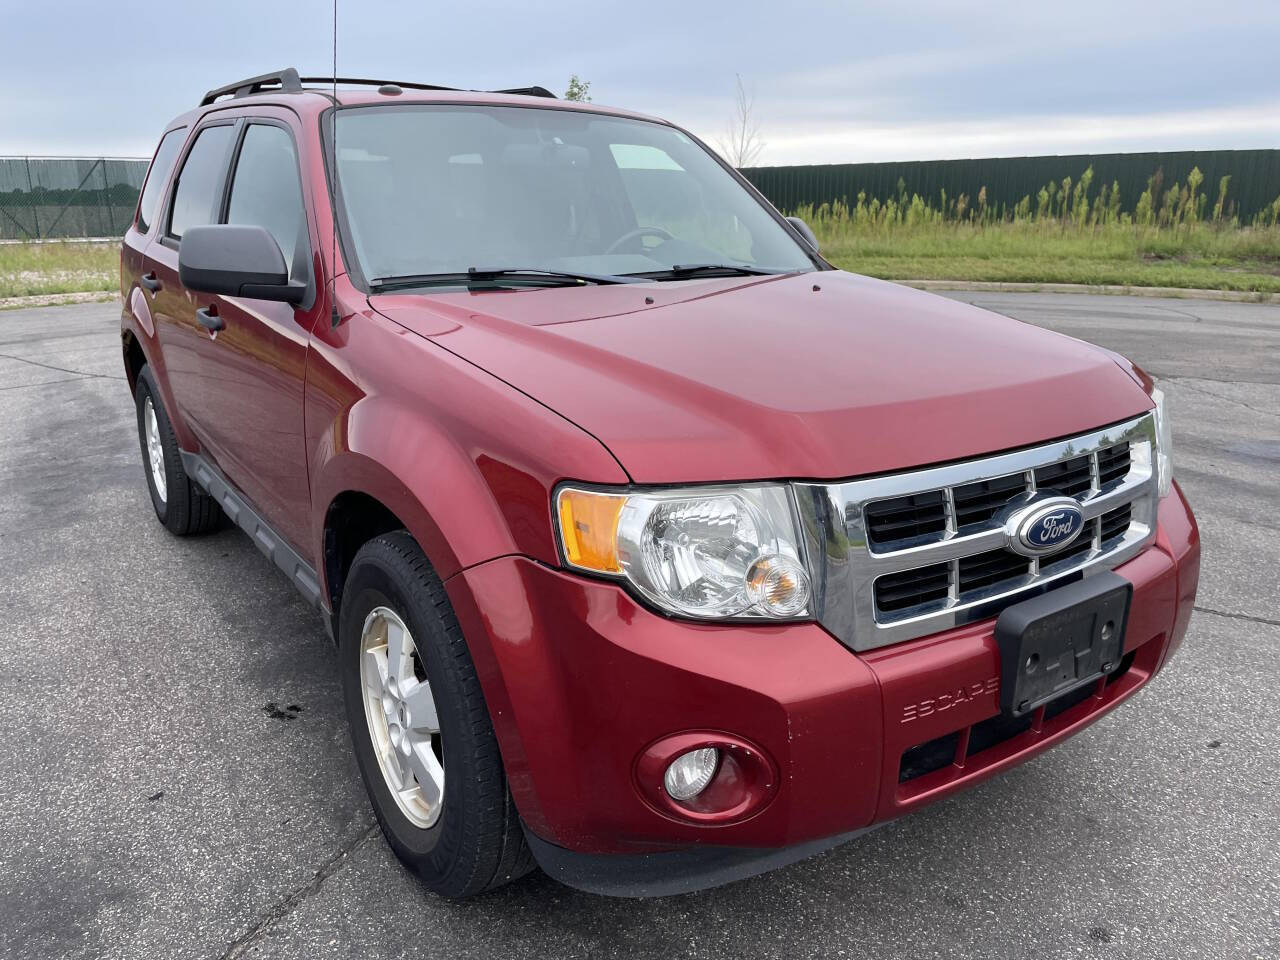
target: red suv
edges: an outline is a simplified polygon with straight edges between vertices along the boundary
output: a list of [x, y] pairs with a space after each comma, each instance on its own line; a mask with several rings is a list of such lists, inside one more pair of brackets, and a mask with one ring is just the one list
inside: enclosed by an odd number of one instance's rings
[[1197, 526], [1171, 474], [1168, 416], [1151, 379], [1119, 355], [971, 307], [831, 268], [805, 224], [783, 216], [694, 136], [658, 119], [555, 98], [542, 89], [481, 92], [348, 80], [339, 91], [288, 70], [214, 90], [164, 132], [122, 250], [122, 347], [156, 516], [179, 536], [237, 523], [317, 608], [335, 639], [354, 748], [375, 811], [392, 848], [436, 892], [460, 898], [541, 868], [582, 889], [621, 894], [662, 894], [717, 884], [801, 858], [1002, 771], [1077, 732], [1148, 683], [1184, 637], [1200, 568]]

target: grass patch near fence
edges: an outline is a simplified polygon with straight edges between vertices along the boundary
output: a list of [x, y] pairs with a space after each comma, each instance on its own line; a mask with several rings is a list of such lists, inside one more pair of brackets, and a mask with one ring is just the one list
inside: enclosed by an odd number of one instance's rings
[[68, 241], [59, 242], [0, 244], [0, 298], [65, 293], [119, 290], [119, 243], [85, 243]]
[[975, 224], [960, 222], [882, 225], [856, 224], [807, 211], [825, 257], [843, 269], [891, 280], [926, 279], [1168, 287], [1280, 293], [1280, 227], [1237, 227], [1208, 224], [1160, 229], [1121, 223], [1082, 228], [1054, 224], [1012, 223]]
[[908, 192], [900, 179], [896, 196], [882, 200], [860, 192], [851, 203], [840, 201], [794, 211], [812, 226], [828, 259], [842, 268], [886, 279], [922, 279], [1180, 287], [1267, 293], [1280, 292], [1280, 196], [1246, 223], [1231, 214], [1229, 175], [1208, 191], [1198, 168], [1193, 168], [1185, 182], [1165, 186], [1160, 170], [1151, 177], [1131, 212], [1122, 209], [1119, 183], [1101, 184], [1095, 192], [1091, 166], [1074, 183], [1071, 177], [1046, 184], [1036, 195], [997, 202], [983, 186], [976, 196], [940, 194], [936, 202]]

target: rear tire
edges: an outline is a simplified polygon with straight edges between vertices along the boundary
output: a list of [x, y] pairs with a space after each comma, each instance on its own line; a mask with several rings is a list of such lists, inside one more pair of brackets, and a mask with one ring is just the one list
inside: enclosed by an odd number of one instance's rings
[[403, 530], [369, 540], [357, 553], [345, 583], [339, 619], [340, 676], [358, 765], [377, 818], [392, 850], [432, 891], [449, 898], [465, 898], [498, 887], [529, 872], [534, 864], [507, 785], [501, 755], [467, 645], [441, 582], [414, 539]]
[[185, 472], [177, 439], [149, 366], [144, 366], [138, 375], [135, 396], [138, 432], [147, 484], [157, 519], [172, 533], [179, 536], [199, 534], [215, 530], [221, 526], [223, 515], [216, 501], [191, 480]]

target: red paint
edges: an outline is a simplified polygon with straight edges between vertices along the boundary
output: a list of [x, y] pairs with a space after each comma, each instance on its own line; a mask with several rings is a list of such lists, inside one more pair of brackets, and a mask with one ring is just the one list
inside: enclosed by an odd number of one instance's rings
[[[665, 284], [550, 291], [372, 297], [373, 307], [510, 382], [603, 439], [637, 482], [656, 483], [784, 477], [841, 478], [966, 458], [1080, 433], [1142, 413], [1153, 406], [1147, 394], [1107, 356], [1089, 345], [957, 302], [869, 278], [834, 272], [824, 275], [821, 294], [813, 294], [811, 276], [690, 281], [674, 296]], [[650, 292], [665, 299], [646, 307], [642, 298]]]
[[[862, 655], [851, 653], [816, 624], [711, 626], [668, 619], [640, 606], [620, 587], [560, 570], [551, 517], [551, 490], [564, 479], [603, 484], [840, 478], [966, 458], [1092, 430], [1150, 409], [1146, 375], [1113, 354], [961, 304], [850, 274], [826, 272], [817, 294], [811, 278], [750, 278], [569, 289], [367, 297], [351, 284], [331, 240], [332, 222], [318, 128], [327, 98], [303, 94], [227, 100], [174, 121], [191, 135], [210, 120], [260, 115], [287, 123], [297, 142], [319, 293], [311, 309], [188, 293], [179, 287], [175, 246], [131, 228], [122, 245], [123, 334], [150, 362], [183, 447], [209, 456], [322, 576], [325, 529], [337, 497], [355, 491], [379, 501], [407, 526], [442, 577], [471, 647], [519, 810], [536, 834], [577, 851], [636, 851], [700, 843], [775, 847], [841, 833], [905, 812], [1020, 762], [1087, 725], [1150, 680], [1186, 632], [1199, 570], [1199, 534], [1179, 489], [1161, 505], [1156, 544], [1118, 570], [1135, 584], [1126, 649], [1135, 652], [1129, 672], [1080, 705], [1011, 740], [900, 787], [896, 777], [904, 750], [957, 731], [967, 745], [972, 726], [998, 713], [998, 661], [989, 621]], [[736, 751], [718, 791], [682, 811], [654, 783], [675, 751], [714, 742]], [[405, 91], [402, 100], [525, 103], [522, 97]], [[215, 302], [228, 325], [215, 339], [194, 321], [196, 308]], [[137, 285], [151, 271], [162, 283], [155, 295]], [[343, 103], [378, 102], [377, 94], [342, 94]], [[536, 101], [543, 109], [579, 109], [557, 101]]]
[[[906, 707], [977, 688], [982, 692], [1000, 671], [992, 620], [854, 656], [817, 626], [706, 626], [669, 620], [647, 611], [616, 586], [578, 578], [520, 558], [501, 558], [466, 571], [447, 583], [477, 661], [519, 808], [540, 836], [576, 850], [622, 852], [694, 843], [776, 847], [840, 833], [900, 815], [1016, 765], [1085, 727], [1134, 693], [1156, 673], [1167, 648], [1180, 642], [1187, 622], [1175, 619], [1177, 584], [1199, 570], [1198, 537], [1166, 534], [1161, 543], [1116, 569], [1135, 586], [1124, 650], [1136, 652], [1133, 664], [1103, 695], [1044, 722], [1040, 732], [1018, 737], [899, 788], [898, 771], [903, 752], [921, 743], [962, 730], [999, 714], [998, 686], [910, 720]], [[630, 786], [630, 767], [655, 739], [688, 730], [731, 731], [766, 753], [779, 770], [779, 790], [766, 807], [744, 822], [708, 828], [675, 823]], [[1188, 530], [1189, 513], [1178, 491], [1160, 507], [1163, 530]]]

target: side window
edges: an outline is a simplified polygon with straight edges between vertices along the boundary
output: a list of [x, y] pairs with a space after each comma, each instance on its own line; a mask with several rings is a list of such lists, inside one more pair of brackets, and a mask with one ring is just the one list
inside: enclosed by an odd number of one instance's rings
[[167, 182], [178, 153], [188, 130], [183, 127], [168, 132], [162, 137], [152, 161], [140, 199], [137, 221], [137, 229], [144, 234], [148, 232], [158, 209], [164, 187]]
[[230, 124], [205, 128], [200, 132], [179, 174], [170, 217], [169, 236], [180, 239], [187, 226], [213, 223], [216, 217], [215, 209], [222, 180], [223, 165], [234, 129]]
[[278, 126], [258, 123], [249, 125], [246, 129], [234, 171], [226, 223], [256, 225], [266, 228], [277, 241], [293, 279], [305, 279], [309, 247], [305, 213], [297, 158], [292, 139], [286, 130]]

